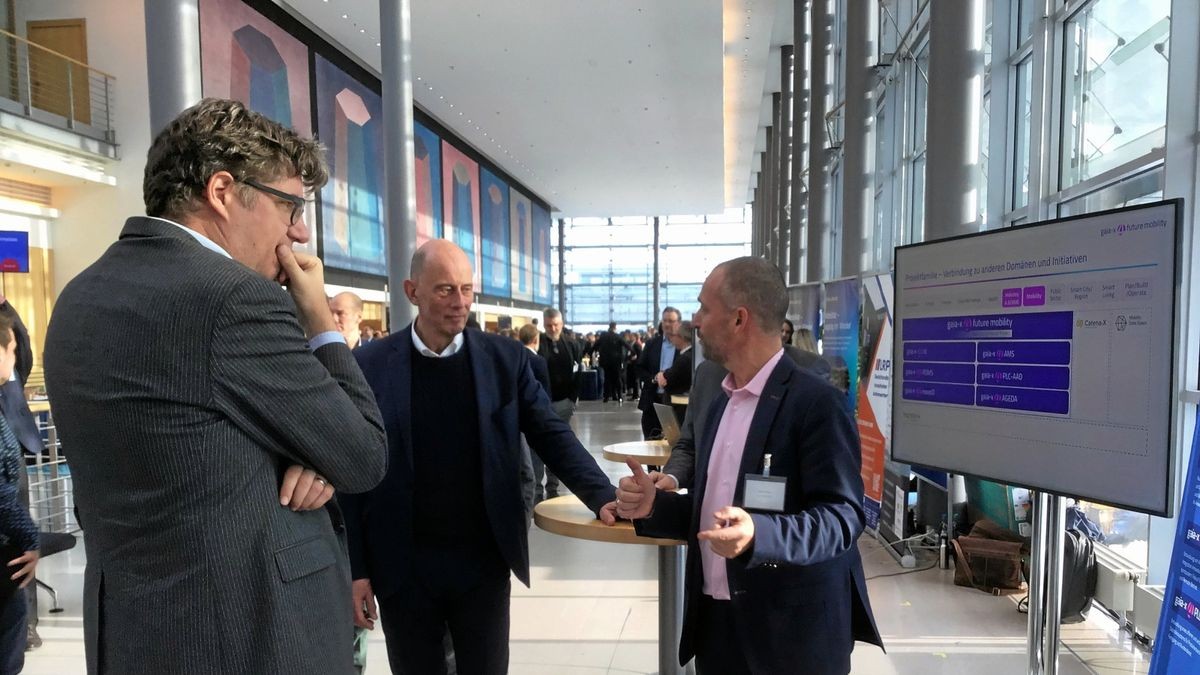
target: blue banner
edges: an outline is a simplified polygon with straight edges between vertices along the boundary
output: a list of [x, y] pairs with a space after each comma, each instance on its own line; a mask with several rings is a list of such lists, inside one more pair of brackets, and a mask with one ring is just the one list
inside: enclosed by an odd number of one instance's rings
[[822, 354], [832, 365], [831, 382], [846, 394], [848, 410], [853, 413], [856, 407], [859, 370], [859, 333], [861, 306], [861, 282], [857, 277], [845, 280], [826, 282], [824, 297], [822, 333]]
[[1188, 472], [1177, 522], [1177, 532], [1158, 627], [1149, 675], [1168, 675], [1200, 672], [1200, 411], [1198, 411], [1197, 427], [1194, 433]]

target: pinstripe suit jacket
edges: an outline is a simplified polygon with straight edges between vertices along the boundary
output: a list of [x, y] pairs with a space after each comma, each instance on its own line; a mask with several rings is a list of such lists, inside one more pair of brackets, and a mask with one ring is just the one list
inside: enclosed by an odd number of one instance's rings
[[45, 355], [47, 385], [64, 450], [70, 464], [87, 553], [84, 620], [88, 673], [154, 673], [239, 674], [352, 672], [352, 624], [348, 561], [327, 511], [296, 513], [278, 504], [280, 477], [289, 464], [312, 466], [340, 490], [365, 491], [385, 475], [387, 450], [379, 411], [349, 349], [340, 342], [309, 352], [290, 297], [275, 283], [204, 247], [171, 223], [131, 217], [116, 244], [62, 290], [48, 332]]

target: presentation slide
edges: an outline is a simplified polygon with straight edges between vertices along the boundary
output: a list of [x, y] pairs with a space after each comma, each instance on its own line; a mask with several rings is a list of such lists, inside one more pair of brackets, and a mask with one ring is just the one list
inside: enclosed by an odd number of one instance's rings
[[1177, 202], [1168, 202], [896, 249], [895, 265], [896, 325], [893, 442], [893, 459], [1157, 514], [1169, 511], [1171, 407], [1176, 278]]

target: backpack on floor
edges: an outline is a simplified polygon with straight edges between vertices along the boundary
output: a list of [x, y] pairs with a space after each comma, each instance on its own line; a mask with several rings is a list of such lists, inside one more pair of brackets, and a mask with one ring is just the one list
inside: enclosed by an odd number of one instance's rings
[[1085, 620], [1094, 598], [1097, 582], [1097, 566], [1093, 541], [1086, 534], [1075, 529], [1070, 529], [1065, 532], [1063, 558], [1063, 576], [1061, 606], [1061, 623], [1077, 623]]

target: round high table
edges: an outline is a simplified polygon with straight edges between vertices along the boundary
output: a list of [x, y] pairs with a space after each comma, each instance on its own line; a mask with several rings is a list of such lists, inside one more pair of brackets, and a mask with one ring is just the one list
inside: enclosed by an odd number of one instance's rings
[[602, 456], [606, 459], [623, 464], [626, 457], [630, 457], [642, 464], [653, 466], [664, 466], [669, 459], [672, 447], [664, 440], [653, 440], [651, 441], [637, 441], [620, 443], [603, 446]]
[[683, 616], [685, 542], [671, 539], [661, 539], [638, 536], [631, 522], [619, 521], [613, 526], [605, 525], [573, 494], [540, 501], [534, 508], [534, 523], [543, 530], [566, 537], [619, 544], [653, 545], [658, 547], [659, 569], [659, 674], [681, 675], [692, 672], [692, 667], [682, 668], [678, 665], [678, 648]]

